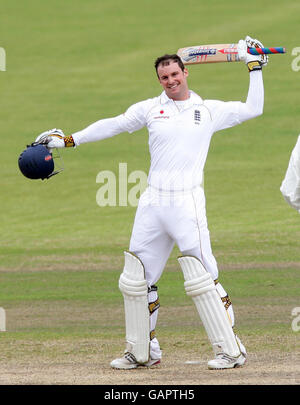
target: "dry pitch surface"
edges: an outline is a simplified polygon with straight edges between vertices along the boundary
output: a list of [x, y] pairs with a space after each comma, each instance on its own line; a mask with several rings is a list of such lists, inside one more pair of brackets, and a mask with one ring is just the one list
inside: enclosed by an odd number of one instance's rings
[[[160, 315], [160, 341], [163, 351], [163, 360], [161, 364], [150, 369], [146, 368], [124, 371], [111, 369], [109, 364], [112, 359], [121, 354], [123, 342], [119, 336], [105, 337], [93, 334], [82, 337], [66, 337], [34, 339], [13, 337], [0, 339], [0, 385], [114, 385], [216, 385], [234, 384], [238, 385], [295, 385], [300, 384], [300, 367], [299, 334], [294, 332], [278, 336], [271, 335], [258, 336], [254, 333], [250, 336], [243, 336], [243, 340], [248, 350], [248, 361], [244, 367], [231, 370], [208, 370], [206, 364], [211, 356], [211, 350], [205, 334], [191, 305], [173, 310], [162, 308]], [[8, 315], [17, 319], [24, 325], [30, 326], [30, 322], [38, 322], [39, 316], [43, 319], [47, 308], [39, 307], [31, 317], [33, 309], [27, 313], [18, 309], [8, 311]], [[94, 320], [113, 327], [117, 324], [123, 322], [123, 314], [121, 310], [116, 310], [113, 318], [99, 306], [94, 309]], [[166, 326], [172, 330], [173, 326], [187, 318], [189, 313], [189, 329], [181, 334], [176, 333], [168, 335]], [[72, 314], [60, 304], [60, 317], [77, 323], [82, 314], [77, 310]], [[54, 308], [53, 312], [49, 311], [49, 324], [57, 322], [58, 314]], [[266, 308], [264, 317], [268, 311], [270, 316], [279, 314], [278, 308]], [[197, 361], [197, 364], [186, 364], [187, 361]], [[238, 318], [244, 313], [237, 311]], [[199, 333], [195, 332], [199, 326]], [[78, 314], [78, 320], [74, 314]]]
[[[110, 356], [100, 352], [91, 356], [74, 355], [63, 361], [33, 358], [29, 360], [21, 360], [1, 361], [0, 370], [1, 375], [0, 380], [1, 385], [31, 384], [43, 385], [47, 384], [80, 385], [191, 385], [235, 384], [258, 385], [262, 384], [273, 385], [289, 385], [300, 384], [300, 361], [299, 356], [289, 354], [285, 355], [274, 352], [256, 354], [250, 353], [248, 362], [243, 368], [214, 371], [207, 370], [206, 364], [207, 356], [202, 358], [199, 364], [189, 365], [185, 364], [186, 359], [191, 357], [186, 355], [181, 351], [174, 350], [173, 353], [165, 353], [163, 362], [159, 365], [152, 369], [140, 368], [136, 370], [112, 370], [109, 366]], [[67, 345], [70, 350], [70, 345], [57, 343], [57, 350], [65, 350]], [[97, 346], [97, 342], [88, 342], [92, 346]]]

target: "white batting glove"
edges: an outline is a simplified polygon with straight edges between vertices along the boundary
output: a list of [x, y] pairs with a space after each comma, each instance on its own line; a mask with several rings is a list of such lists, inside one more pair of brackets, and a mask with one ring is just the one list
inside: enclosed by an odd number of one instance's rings
[[54, 129], [46, 131], [42, 133], [36, 138], [35, 143], [43, 144], [44, 145], [50, 150], [54, 148], [74, 147], [75, 145], [74, 141], [72, 136], [68, 136], [66, 137], [61, 129], [58, 129], [54, 128]]
[[259, 41], [256, 39], [251, 38], [250, 36], [246, 36], [245, 40], [240, 40], [237, 47], [240, 60], [243, 60], [247, 66], [249, 71], [250, 72], [254, 70], [261, 70], [262, 66], [265, 66], [268, 62], [268, 56], [266, 55], [252, 55], [247, 52], [247, 48], [250, 47], [257, 47], [262, 48], [263, 44]]

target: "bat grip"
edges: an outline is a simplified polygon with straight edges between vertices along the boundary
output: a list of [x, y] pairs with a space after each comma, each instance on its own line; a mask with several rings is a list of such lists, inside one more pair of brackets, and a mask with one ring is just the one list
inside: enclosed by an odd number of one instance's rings
[[261, 48], [251, 47], [247, 49], [247, 51], [248, 53], [253, 55], [266, 54], [279, 54], [286, 53], [286, 49], [283, 47], [277, 47]]

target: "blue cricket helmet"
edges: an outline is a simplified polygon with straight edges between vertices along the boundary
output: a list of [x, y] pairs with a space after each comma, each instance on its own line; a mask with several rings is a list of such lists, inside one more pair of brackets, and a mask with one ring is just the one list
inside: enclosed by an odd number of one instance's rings
[[26, 148], [19, 156], [18, 163], [20, 170], [24, 176], [30, 179], [47, 179], [52, 176], [59, 172], [54, 172], [54, 162], [52, 154], [46, 147], [40, 144], [35, 144], [33, 143]]

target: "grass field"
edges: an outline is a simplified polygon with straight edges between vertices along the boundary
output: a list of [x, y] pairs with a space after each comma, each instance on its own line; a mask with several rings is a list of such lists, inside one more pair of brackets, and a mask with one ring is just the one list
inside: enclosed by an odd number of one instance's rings
[[[27, 1], [3, 0], [1, 4], [0, 27], [0, 46], [6, 50], [6, 72], [0, 70], [1, 180], [0, 306], [6, 309], [7, 331], [0, 334], [0, 384], [288, 384], [300, 384], [299, 332], [292, 331], [292, 309], [300, 306], [299, 259], [300, 215], [285, 203], [279, 189], [300, 129], [299, 98], [300, 72], [292, 71], [292, 49], [299, 46], [298, 38], [300, 5], [298, 1], [288, 0], [283, 4], [278, 0], [242, 2], [236, 0], [203, 2], [192, 0], [182, 2], [147, 0]], [[118, 289], [118, 280], [123, 264], [123, 250], [127, 249], [136, 207], [98, 207], [96, 175], [103, 170], [110, 170], [117, 174], [120, 161], [128, 164], [128, 171], [149, 169], [148, 139], [146, 129], [62, 152], [65, 170], [48, 181], [31, 181], [22, 176], [17, 165], [18, 154], [41, 132], [54, 127], [61, 128], [67, 133], [75, 132], [100, 119], [120, 114], [133, 103], [159, 94], [161, 90], [154, 73], [153, 62], [157, 56], [188, 45], [236, 42], [248, 34], [259, 39], [267, 46], [287, 46], [287, 54], [270, 57], [269, 65], [264, 68], [265, 100], [264, 114], [260, 117], [214, 135], [205, 170], [207, 212], [213, 250], [220, 267], [220, 280], [231, 295], [237, 319], [237, 328], [249, 351], [249, 361], [246, 367], [228, 372], [209, 372], [205, 365], [212, 352], [191, 300], [185, 295], [182, 276], [176, 258], [179, 250], [174, 249], [159, 284], [161, 307], [157, 330], [164, 354], [164, 360], [157, 370], [137, 370], [131, 373], [111, 371], [108, 362], [123, 351], [124, 326], [122, 297]], [[248, 88], [248, 74], [244, 65], [238, 63], [190, 66], [189, 85], [204, 98], [245, 101]], [[200, 364], [187, 366], [185, 360], [200, 360]]]

